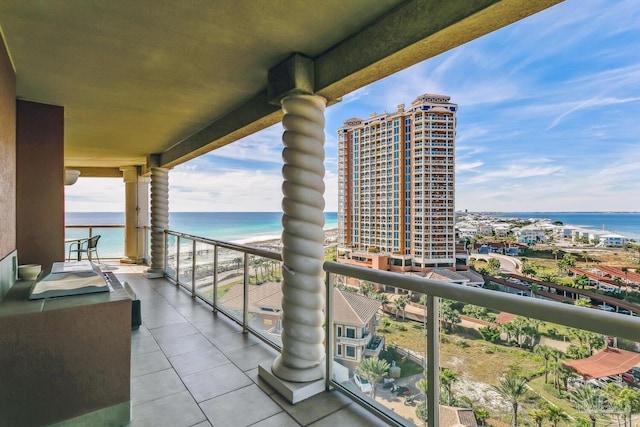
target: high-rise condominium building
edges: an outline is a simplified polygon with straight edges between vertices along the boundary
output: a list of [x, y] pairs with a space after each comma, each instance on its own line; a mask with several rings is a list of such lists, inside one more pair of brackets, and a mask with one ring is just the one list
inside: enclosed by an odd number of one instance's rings
[[339, 252], [344, 255], [340, 261], [369, 266], [377, 269], [397, 271], [420, 271], [435, 267], [452, 267], [456, 265], [454, 202], [455, 174], [454, 153], [457, 105], [450, 103], [450, 96], [426, 94], [415, 99], [408, 110], [402, 103], [394, 113], [373, 114], [367, 119], [353, 118], [348, 120], [338, 129], [339, 159], [339, 202], [338, 206]]

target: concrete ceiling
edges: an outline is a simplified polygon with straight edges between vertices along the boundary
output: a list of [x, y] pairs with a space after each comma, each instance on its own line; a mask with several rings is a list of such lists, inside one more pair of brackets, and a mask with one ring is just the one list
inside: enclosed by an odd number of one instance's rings
[[65, 166], [81, 168], [93, 175], [106, 175], [116, 167], [147, 164], [149, 154], [162, 166], [172, 166], [232, 142], [279, 121], [280, 109], [267, 101], [269, 70], [297, 52], [313, 59], [314, 91], [333, 101], [358, 88], [553, 5], [560, 0], [375, 0], [236, 0], [142, 1], [120, 0], [3, 0], [0, 4], [0, 28], [16, 71], [18, 98], [65, 107]]

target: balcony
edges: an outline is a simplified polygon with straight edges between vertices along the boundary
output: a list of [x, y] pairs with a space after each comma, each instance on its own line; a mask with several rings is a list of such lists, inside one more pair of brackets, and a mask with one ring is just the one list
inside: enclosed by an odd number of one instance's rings
[[[235, 305], [222, 298], [220, 290], [228, 283], [229, 270], [218, 265], [224, 259], [233, 264], [232, 273], [237, 273], [244, 291], [259, 276], [257, 258], [280, 261], [277, 253], [170, 232], [168, 236], [168, 278], [149, 281], [140, 274], [140, 267], [118, 267], [115, 271], [121, 281], [128, 281], [142, 301], [143, 326], [132, 334], [132, 426], [149, 423], [162, 419], [184, 419], [184, 425], [191, 425], [207, 420], [214, 425], [230, 416], [228, 411], [250, 395], [253, 405], [234, 417], [242, 416], [241, 425], [262, 421], [280, 425], [292, 422], [309, 425], [319, 420], [360, 425], [413, 425], [410, 421], [355, 391], [350, 382], [327, 381], [327, 391], [295, 405], [288, 404], [257, 376], [258, 365], [272, 361], [278, 354], [280, 345], [276, 331], [264, 327], [250, 308], [255, 302], [250, 291], [238, 294], [240, 305]], [[350, 277], [387, 285], [408, 292], [427, 292], [429, 309], [436, 314], [440, 298], [469, 303], [612, 336], [638, 340], [640, 321], [636, 318], [563, 304], [430, 280], [421, 279], [359, 267], [329, 262], [325, 264], [328, 283]], [[375, 358], [385, 345], [371, 333], [360, 339], [333, 336], [329, 327], [326, 341], [366, 347], [363, 355]], [[432, 337], [437, 336], [438, 322], [433, 320], [427, 327], [427, 372], [437, 372], [440, 366], [439, 342]], [[427, 378], [436, 385], [428, 396], [437, 395], [437, 378]], [[332, 308], [327, 309], [327, 323], [332, 325]], [[332, 346], [328, 346], [327, 359], [332, 360]], [[434, 408], [436, 400], [429, 398], [426, 403]], [[327, 295], [327, 307], [332, 307], [332, 299]], [[430, 420], [430, 425], [437, 425], [437, 420]], [[200, 245], [211, 245], [209, 251]], [[207, 273], [204, 264], [211, 267]]]
[[132, 331], [131, 387], [132, 415], [131, 427], [149, 425], [191, 426], [196, 424], [227, 425], [232, 419], [234, 425], [248, 425], [261, 422], [273, 425], [310, 425], [319, 421], [345, 425], [387, 425], [348, 397], [334, 390], [328, 391], [295, 405], [289, 404], [257, 376], [259, 362], [272, 361], [278, 352], [254, 335], [245, 333], [240, 325], [219, 313], [212, 312], [211, 307], [166, 279], [149, 280], [144, 278], [140, 267], [123, 267], [118, 265], [117, 276], [131, 285], [142, 302], [143, 324], [138, 331]]

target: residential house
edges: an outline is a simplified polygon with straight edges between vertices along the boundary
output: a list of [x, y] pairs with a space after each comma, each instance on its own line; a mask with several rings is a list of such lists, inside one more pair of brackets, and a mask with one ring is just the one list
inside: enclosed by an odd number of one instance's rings
[[515, 231], [514, 233], [517, 239], [518, 243], [528, 244], [532, 244], [546, 242], [548, 239], [544, 230], [538, 227], [537, 225], [532, 224], [523, 227]]
[[[355, 370], [365, 357], [377, 357], [384, 346], [384, 339], [376, 335], [376, 329], [381, 304], [379, 300], [351, 292], [341, 290], [336, 288], [333, 295], [334, 319], [334, 347], [335, 359], [351, 371]], [[278, 282], [267, 282], [261, 285], [249, 287], [248, 299], [249, 303], [250, 323], [253, 327], [259, 328], [272, 335], [279, 336], [281, 331], [282, 299], [282, 284]], [[242, 313], [244, 299], [243, 284], [238, 284], [231, 287], [219, 301], [220, 305], [227, 308]]]

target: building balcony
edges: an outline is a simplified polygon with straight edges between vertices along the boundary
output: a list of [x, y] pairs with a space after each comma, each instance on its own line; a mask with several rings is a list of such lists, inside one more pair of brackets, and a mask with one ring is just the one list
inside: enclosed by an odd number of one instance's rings
[[[258, 364], [271, 361], [277, 356], [280, 346], [277, 333], [265, 326], [255, 314], [250, 315], [238, 304], [219, 296], [221, 291], [234, 276], [249, 287], [254, 287], [254, 278], [267, 275], [256, 260], [279, 265], [279, 254], [177, 234], [168, 236], [167, 278], [150, 281], [138, 273], [131, 273], [122, 268], [115, 270], [120, 280], [129, 282], [143, 303], [143, 327], [132, 334], [132, 425], [154, 422], [155, 417], [184, 417], [190, 425], [206, 420], [214, 424], [249, 393], [254, 405], [241, 415], [256, 422], [298, 423], [306, 426], [324, 417], [353, 425], [414, 425], [406, 418], [400, 418], [387, 408], [356, 392], [349, 381], [328, 381], [329, 390], [295, 405], [289, 405], [257, 376]], [[478, 289], [372, 270], [366, 265], [358, 266], [333, 263], [324, 263], [329, 285], [355, 279], [388, 285], [398, 289], [414, 292], [429, 290], [429, 295], [475, 304], [524, 316], [605, 334], [638, 339], [639, 319], [572, 306]], [[328, 342], [366, 347], [364, 356], [375, 357], [383, 347], [381, 341], [374, 346], [375, 332], [361, 338], [333, 337], [328, 329], [326, 338]], [[451, 257], [439, 250], [430, 258], [446, 260]], [[308, 408], [322, 407], [321, 413], [308, 418]], [[427, 363], [438, 363], [436, 341], [435, 354], [427, 355]], [[255, 302], [250, 291], [246, 302], [250, 306]], [[227, 268], [215, 264], [216, 260], [226, 260]], [[327, 356], [331, 361], [332, 355], [329, 345]], [[327, 306], [332, 306], [332, 299], [327, 297]], [[242, 291], [237, 297], [240, 302], [244, 297]], [[199, 244], [212, 245], [209, 250]], [[427, 336], [435, 331], [428, 329]], [[437, 364], [432, 369], [438, 371]]]
[[372, 339], [372, 334], [368, 333], [362, 338], [350, 338], [345, 336], [337, 337], [336, 341], [339, 344], [343, 344], [357, 346], [368, 346]]

